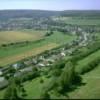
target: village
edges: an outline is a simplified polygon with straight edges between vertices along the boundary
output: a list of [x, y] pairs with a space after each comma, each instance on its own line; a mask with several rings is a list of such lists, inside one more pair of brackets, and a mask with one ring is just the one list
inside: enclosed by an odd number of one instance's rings
[[[89, 33], [87, 33], [80, 28], [79, 29], [79, 33], [80, 31], [79, 37], [78, 35], [77, 40], [73, 40], [72, 42], [65, 44], [63, 44], [65, 45], [58, 48], [47, 51], [44, 52], [38, 55], [33, 57], [27, 58], [23, 60], [7, 66], [3, 67], [0, 68], [0, 89], [4, 89], [3, 88], [7, 87], [7, 86], [9, 83], [7, 79], [7, 77], [12, 77], [12, 71], [8, 71], [9, 69], [13, 69], [14, 70], [13, 75], [13, 77], [20, 77], [27, 73], [28, 73], [32, 72], [34, 67], [38, 69], [40, 69], [44, 67], [49, 67], [55, 63], [56, 62], [61, 60], [62, 59], [68, 59], [69, 56], [72, 55], [75, 50], [77, 50], [77, 48], [87, 46], [89, 42], [91, 42], [93, 38], [93, 36]], [[77, 34], [75, 31], [72, 33]]]

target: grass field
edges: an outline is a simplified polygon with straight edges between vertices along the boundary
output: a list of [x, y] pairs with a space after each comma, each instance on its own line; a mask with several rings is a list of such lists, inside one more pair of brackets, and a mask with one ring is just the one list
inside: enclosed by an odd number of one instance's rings
[[86, 65], [90, 62], [97, 58], [98, 57], [100, 57], [100, 50], [98, 50], [98, 51], [94, 53], [83, 59], [79, 61], [77, 67], [76, 68], [77, 73], [78, 72]]
[[28, 30], [20, 31], [15, 30], [17, 31], [1, 31], [0, 34], [0, 44], [4, 44], [8, 43], [6, 44], [13, 42], [14, 43], [15, 42], [28, 41], [33, 41], [38, 40], [42, 38], [43, 38], [44, 33], [43, 35], [44, 31], [32, 31]]
[[[69, 98], [72, 99], [100, 99], [100, 86], [99, 88], [100, 82], [100, 65], [94, 68], [94, 69], [87, 73], [83, 75], [82, 74], [83, 81], [82, 79], [82, 83], [84, 83], [84, 85], [77, 87], [78, 88], [73, 91], [68, 93]], [[78, 62], [78, 66], [76, 67], [76, 71], [79, 72], [80, 70], [81, 69], [90, 62], [98, 57], [100, 57], [100, 50], [99, 50], [94, 53], [83, 59]]]
[[63, 22], [67, 24], [71, 24], [82, 25], [100, 25], [100, 20], [95, 18], [94, 19], [90, 19], [84, 18], [83, 19], [81, 18], [75, 17], [77, 18], [67, 17], [59, 17], [57, 18], [53, 18], [53, 20], [57, 20]]
[[23, 51], [17, 54], [17, 53], [13, 55], [7, 56], [0, 59], [0, 65], [5, 66], [5, 65], [13, 63], [20, 60], [28, 57], [37, 55], [37, 54], [41, 53], [46, 50], [49, 50], [53, 48], [57, 47], [57, 44], [51, 43], [52, 44], [48, 44], [37, 48], [30, 49], [32, 50], [24, 51], [23, 53]]
[[[100, 82], [100, 65], [98, 66], [93, 70], [89, 72], [84, 75], [82, 75], [83, 81], [82, 79], [82, 83], [84, 83], [84, 85], [80, 86], [78, 86], [75, 90], [71, 92], [67, 92], [67, 96], [64, 98], [79, 99], [93, 99], [98, 98], [96, 99], [100, 98], [100, 90], [99, 86]], [[50, 80], [50, 78], [45, 78], [45, 76], [43, 76], [43, 78], [44, 82], [42, 83], [40, 83], [41, 77], [39, 77], [35, 79], [34, 79], [30, 82], [28, 82], [24, 83], [24, 87], [26, 91], [27, 95], [26, 99], [27, 98], [39, 98], [41, 93], [43, 90], [43, 86], [46, 86]], [[96, 58], [100, 56], [100, 50], [96, 52], [83, 59], [84, 60], [79, 61], [79, 64], [82, 68], [83, 67], [82, 65], [86, 64]], [[51, 97], [51, 99], [58, 98], [55, 94], [52, 94]], [[79, 70], [79, 65], [78, 68]], [[58, 97], [61, 98], [63, 97]], [[36, 90], [38, 91], [35, 91]]]
[[82, 76], [83, 78], [83, 83], [85, 83], [85, 85], [79, 87], [75, 90], [74, 91], [69, 93], [68, 96], [69, 94], [70, 99], [100, 99], [100, 65], [93, 70]]
[[[9, 63], [14, 62], [18, 60], [21, 60], [22, 58], [29, 57], [29, 56], [37, 54], [36, 52], [39, 51], [38, 53], [42, 52], [46, 50], [48, 50], [61, 45], [65, 43], [69, 42], [76, 38], [76, 36], [65, 35], [59, 32], [54, 32], [54, 34], [50, 36], [45, 38], [45, 40], [41, 41], [34, 43], [36, 42], [32, 42], [28, 44], [23, 46], [17, 45], [18, 46], [14, 45], [15, 46], [9, 46], [5, 48], [0, 48], [0, 65], [3, 66], [7, 64], [11, 64]], [[52, 46], [48, 47], [48, 45], [49, 44]], [[31, 33], [32, 32], [28, 33], [31, 34]]]
[[0, 91], [0, 99], [3, 99], [5, 91], [7, 90], [5, 89], [1, 90]]
[[[39, 99], [42, 92], [44, 88], [43, 87], [47, 85], [45, 84], [48, 84], [50, 80], [47, 78], [43, 76], [44, 77], [41, 77], [34, 79], [30, 82], [26, 82], [24, 83], [24, 87], [26, 91], [27, 95], [26, 99]], [[41, 81], [42, 78], [44, 81], [43, 83], [39, 82]]]

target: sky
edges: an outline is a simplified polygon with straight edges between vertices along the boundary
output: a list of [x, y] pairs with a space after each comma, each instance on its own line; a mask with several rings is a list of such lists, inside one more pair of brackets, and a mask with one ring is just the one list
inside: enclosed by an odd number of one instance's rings
[[11, 9], [31, 9], [46, 10], [100, 10], [100, 0], [0, 0], [0, 10]]

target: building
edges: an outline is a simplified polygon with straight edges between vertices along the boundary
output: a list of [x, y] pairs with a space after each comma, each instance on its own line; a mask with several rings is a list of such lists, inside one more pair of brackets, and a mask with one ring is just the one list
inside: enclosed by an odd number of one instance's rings
[[3, 77], [0, 77], [0, 89], [2, 89], [8, 86], [8, 80]]

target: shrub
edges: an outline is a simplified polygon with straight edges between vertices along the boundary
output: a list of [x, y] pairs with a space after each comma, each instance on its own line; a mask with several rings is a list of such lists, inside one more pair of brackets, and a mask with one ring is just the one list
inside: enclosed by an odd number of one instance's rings
[[44, 81], [41, 77], [40, 82], [41, 83], [45, 82]]

